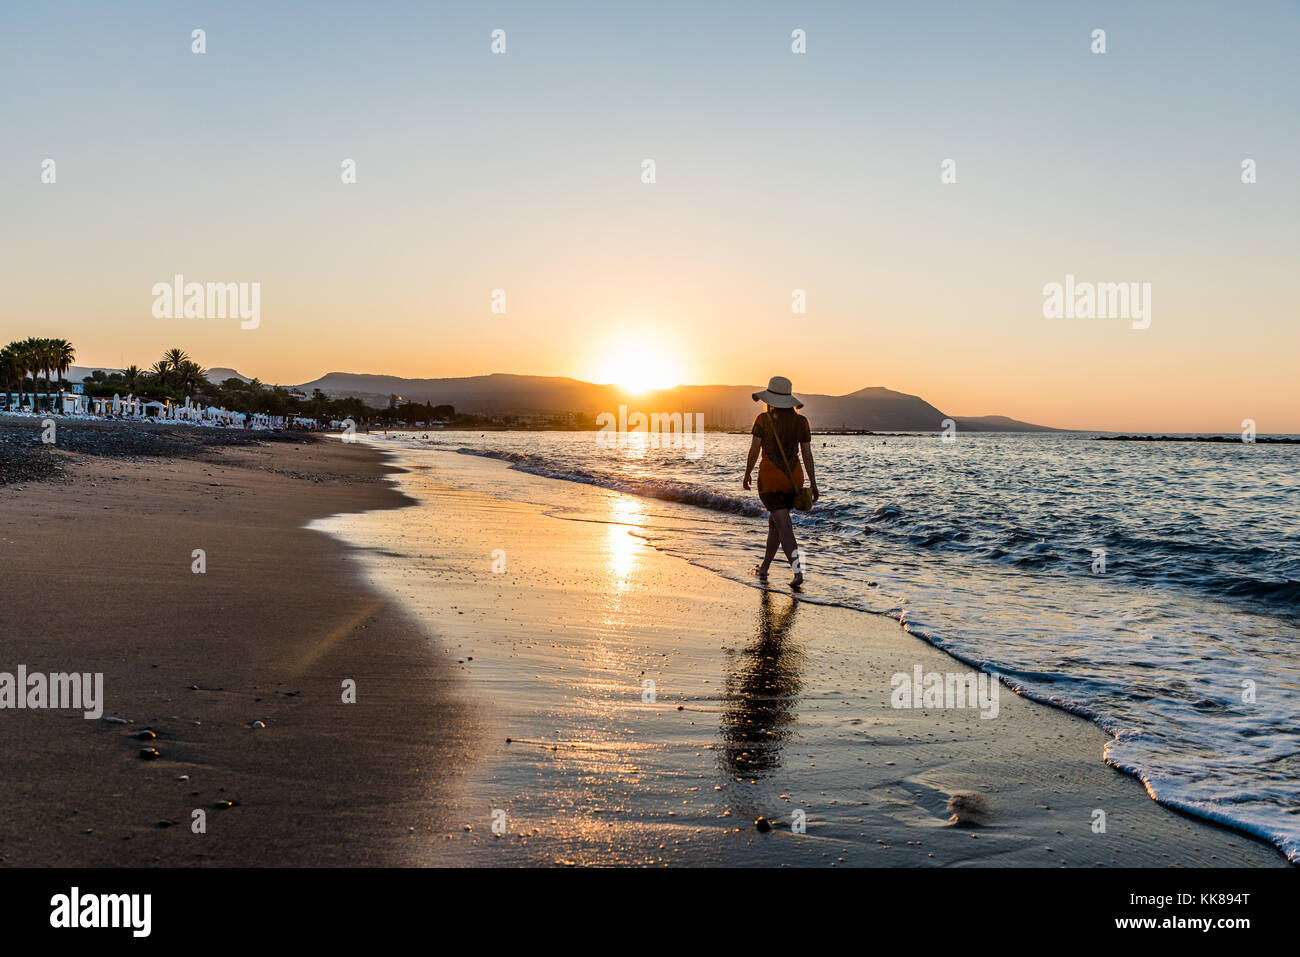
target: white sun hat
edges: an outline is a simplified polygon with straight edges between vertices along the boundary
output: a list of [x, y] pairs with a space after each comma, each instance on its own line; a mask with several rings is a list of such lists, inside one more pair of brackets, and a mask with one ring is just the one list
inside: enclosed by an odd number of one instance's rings
[[775, 376], [770, 379], [768, 389], [751, 394], [754, 401], [762, 401], [775, 408], [800, 408], [805, 404], [792, 394], [792, 385], [789, 379], [779, 376]]

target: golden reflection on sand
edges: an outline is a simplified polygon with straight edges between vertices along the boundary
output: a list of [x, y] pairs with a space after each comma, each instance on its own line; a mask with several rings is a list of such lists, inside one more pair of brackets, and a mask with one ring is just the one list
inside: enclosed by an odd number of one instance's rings
[[641, 519], [644, 513], [643, 503], [631, 497], [618, 497], [610, 501], [609, 524], [606, 539], [606, 554], [611, 577], [611, 589], [617, 594], [625, 593], [630, 587], [639, 564], [644, 542], [628, 533], [641, 527]]

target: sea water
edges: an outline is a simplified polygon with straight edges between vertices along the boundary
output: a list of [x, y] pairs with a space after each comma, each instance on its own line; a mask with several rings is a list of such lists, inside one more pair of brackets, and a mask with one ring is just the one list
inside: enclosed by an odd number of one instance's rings
[[[1300, 854], [1300, 447], [1243, 443], [1103, 442], [1094, 434], [963, 434], [948, 442], [937, 436], [814, 436], [813, 451], [822, 496], [812, 513], [795, 515], [808, 578], [799, 599], [891, 616], [908, 632], [993, 675], [1022, 694], [1088, 717], [1113, 735], [1104, 759], [1142, 779], [1155, 800], [1269, 838], [1294, 861]], [[436, 449], [503, 459], [519, 470], [659, 500], [637, 533], [657, 548], [746, 584], [767, 532], [757, 495], [740, 487], [750, 437], [708, 432], [688, 451], [632, 435], [626, 443], [600, 443], [593, 432], [416, 432], [366, 436], [380, 447]], [[563, 485], [558, 481], [540, 504], [565, 508]]]

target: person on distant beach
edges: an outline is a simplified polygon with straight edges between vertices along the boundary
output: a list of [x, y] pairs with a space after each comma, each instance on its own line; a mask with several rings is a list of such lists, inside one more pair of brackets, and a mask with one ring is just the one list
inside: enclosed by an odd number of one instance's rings
[[807, 470], [812, 500], [817, 501], [819, 494], [811, 448], [811, 430], [808, 420], [795, 410], [804, 404], [793, 395], [790, 379], [776, 376], [771, 378], [768, 389], [751, 394], [754, 401], [764, 401], [767, 410], [755, 418], [743, 483], [744, 490], [751, 489], [751, 473], [761, 450], [758, 478], [759, 497], [768, 512], [768, 534], [764, 558], [752, 571], [761, 578], [766, 578], [779, 543], [794, 571], [791, 586], [802, 585], [804, 564], [800, 556], [789, 512], [794, 505], [795, 491], [804, 485], [800, 459]]

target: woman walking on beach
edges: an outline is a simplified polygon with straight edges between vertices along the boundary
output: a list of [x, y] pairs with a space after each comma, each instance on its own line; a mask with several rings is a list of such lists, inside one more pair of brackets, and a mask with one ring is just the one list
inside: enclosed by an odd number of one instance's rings
[[[794, 572], [791, 586], [802, 584], [804, 566], [795, 537], [790, 515], [791, 507], [808, 511], [819, 496], [811, 447], [811, 432], [808, 420], [795, 410], [804, 404], [793, 395], [790, 379], [774, 376], [767, 389], [752, 394], [753, 400], [766, 402], [766, 410], [755, 419], [743, 483], [744, 490], [751, 489], [751, 473], [761, 451], [758, 478], [759, 497], [768, 512], [768, 534], [764, 559], [753, 569], [756, 575], [765, 579], [779, 543]], [[810, 488], [804, 488], [800, 458], [807, 469]]]

